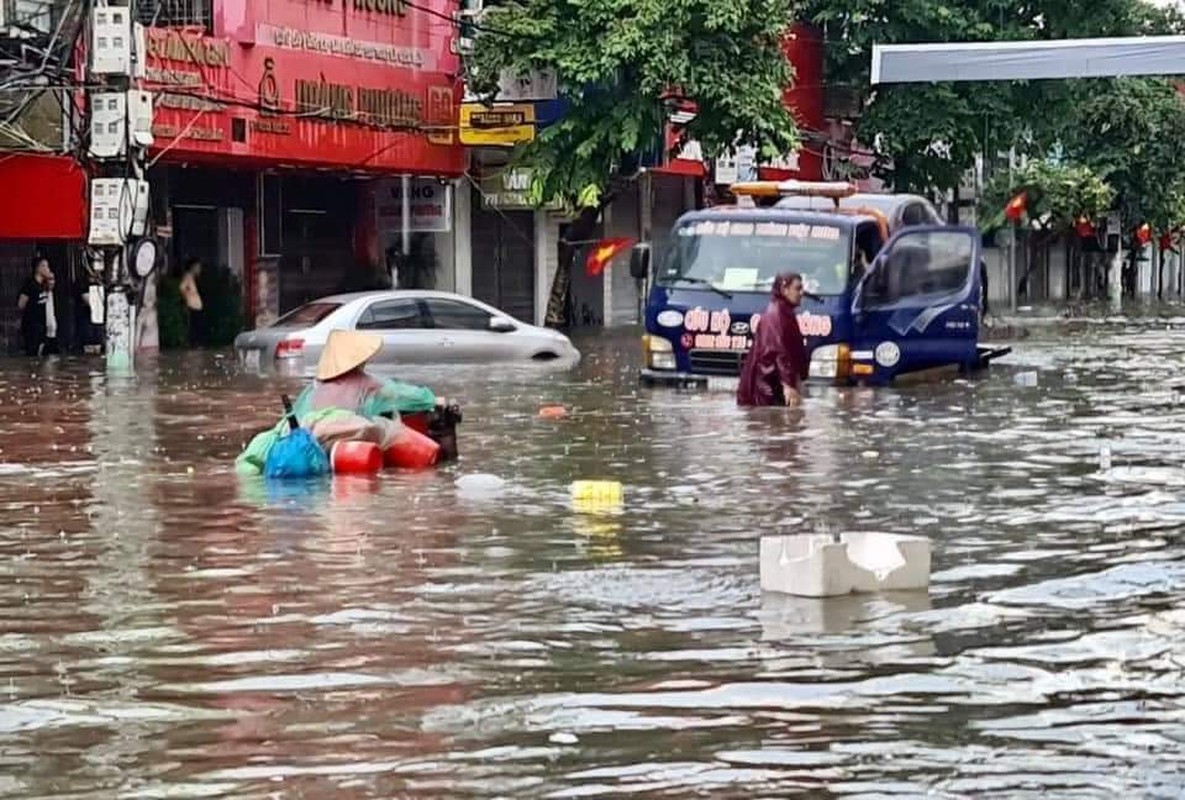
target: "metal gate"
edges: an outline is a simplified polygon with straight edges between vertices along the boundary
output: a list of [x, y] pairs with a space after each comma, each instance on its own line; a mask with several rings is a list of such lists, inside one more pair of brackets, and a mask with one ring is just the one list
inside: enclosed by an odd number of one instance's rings
[[471, 220], [472, 265], [472, 286], [473, 296], [524, 322], [535, 323], [535, 228], [533, 211], [509, 210], [505, 211], [484, 207], [480, 193], [474, 192]]

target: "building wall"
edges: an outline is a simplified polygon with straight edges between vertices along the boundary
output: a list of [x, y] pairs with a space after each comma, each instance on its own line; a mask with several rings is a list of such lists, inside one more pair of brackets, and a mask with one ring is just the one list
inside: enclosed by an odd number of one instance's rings
[[469, 190], [470, 186], [467, 178], [463, 178], [454, 183], [454, 199], [453, 203], [455, 236], [454, 241], [454, 290], [458, 293], [468, 295], [472, 294], [472, 274], [473, 270], [471, 228], [472, 194]]
[[[606, 310], [604, 324], [608, 326], [634, 324], [639, 321], [639, 294], [637, 285], [629, 274], [627, 254], [620, 254], [605, 270], [603, 280], [605, 295], [604, 306]], [[641, 238], [640, 206], [643, 199], [644, 188], [639, 184], [617, 198], [605, 213], [605, 230], [603, 235], [607, 238], [626, 237], [636, 240]]]
[[535, 212], [536, 240], [536, 273], [535, 324], [544, 324], [546, 316], [546, 310], [552, 286], [558, 267], [561, 217], [555, 213], [540, 209]]

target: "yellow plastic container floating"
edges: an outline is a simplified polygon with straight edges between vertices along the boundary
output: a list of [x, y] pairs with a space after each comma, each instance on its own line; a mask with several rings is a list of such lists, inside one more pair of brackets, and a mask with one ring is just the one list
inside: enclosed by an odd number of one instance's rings
[[573, 483], [571, 487], [572, 501], [574, 510], [580, 513], [608, 513], [619, 512], [623, 506], [623, 487], [621, 483], [616, 481], [588, 480], [580, 480]]

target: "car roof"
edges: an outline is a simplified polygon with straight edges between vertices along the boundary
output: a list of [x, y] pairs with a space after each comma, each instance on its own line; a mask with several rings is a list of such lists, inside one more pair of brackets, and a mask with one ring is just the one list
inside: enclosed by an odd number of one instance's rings
[[449, 292], [430, 290], [373, 290], [369, 291], [336, 294], [314, 299], [303, 305], [308, 305], [316, 303], [337, 303], [343, 305], [362, 300], [401, 299], [442, 299], [457, 300], [481, 306], [486, 305], [475, 298]]
[[874, 219], [866, 215], [839, 215], [825, 211], [806, 208], [740, 208], [732, 206], [723, 206], [685, 213], [679, 218], [679, 222], [691, 222], [703, 220], [717, 220], [736, 219], [739, 215], [758, 221], [790, 221], [809, 224], [829, 225], [846, 229], [851, 228], [861, 221]]

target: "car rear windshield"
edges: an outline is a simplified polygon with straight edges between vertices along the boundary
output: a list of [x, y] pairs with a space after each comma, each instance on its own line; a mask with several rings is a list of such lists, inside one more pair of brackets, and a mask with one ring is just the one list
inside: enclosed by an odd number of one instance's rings
[[341, 304], [329, 302], [314, 302], [298, 308], [278, 319], [272, 326], [288, 328], [295, 327], [309, 327], [315, 325], [339, 308]]

